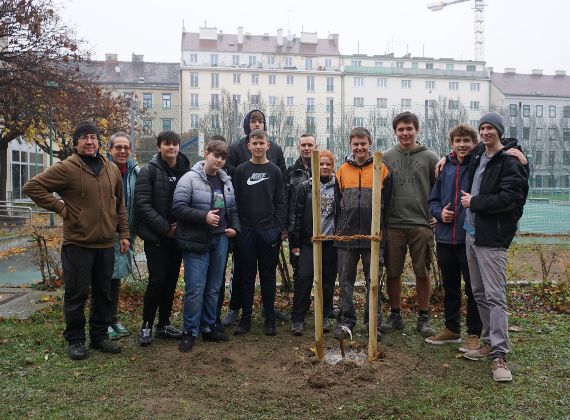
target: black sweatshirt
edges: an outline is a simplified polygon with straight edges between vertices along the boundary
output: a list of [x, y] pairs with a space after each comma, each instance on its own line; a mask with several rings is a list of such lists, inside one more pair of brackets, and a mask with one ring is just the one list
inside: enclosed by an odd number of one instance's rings
[[280, 169], [274, 163], [257, 164], [247, 161], [237, 167], [233, 178], [234, 188], [240, 221], [243, 228], [254, 230], [276, 227], [281, 231], [286, 227], [286, 210], [283, 179]]

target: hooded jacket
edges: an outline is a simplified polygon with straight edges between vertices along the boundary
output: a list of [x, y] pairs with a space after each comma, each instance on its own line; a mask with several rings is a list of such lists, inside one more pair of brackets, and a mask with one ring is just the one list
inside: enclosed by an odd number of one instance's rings
[[[504, 147], [492, 156], [485, 169], [482, 176], [479, 194], [471, 198], [470, 209], [473, 213], [475, 218], [475, 244], [479, 246], [509, 248], [516, 232], [518, 220], [522, 217], [523, 209], [528, 193], [528, 166], [523, 167], [516, 158], [507, 154], [506, 150], [518, 146], [518, 141], [514, 139], [501, 139]], [[469, 190], [470, 192], [474, 176], [482, 155], [485, 151], [485, 146], [475, 148], [469, 166]]]
[[288, 205], [288, 230], [294, 230], [295, 208], [299, 191], [302, 184], [306, 181], [311, 178], [311, 168], [310, 163], [307, 169], [303, 164], [302, 157], [299, 157], [292, 166], [287, 169], [288, 185], [287, 191]]
[[170, 230], [172, 224], [175, 220], [171, 210], [174, 191], [178, 181], [190, 168], [190, 163], [188, 159], [183, 153], [179, 153], [175, 167], [171, 169], [157, 153], [146, 166], [142, 168], [138, 176], [135, 188], [135, 204], [137, 216], [137, 233], [143, 240], [157, 243], [161, 241]]
[[431, 217], [428, 202], [431, 189], [435, 182], [435, 166], [439, 158], [425, 146], [418, 143], [416, 148], [408, 151], [402, 149], [398, 144], [383, 153], [383, 159], [392, 170], [393, 180], [392, 198], [388, 212], [387, 226], [397, 228], [430, 227], [429, 221]]
[[[187, 251], [198, 253], [203, 253], [207, 250], [212, 238], [212, 227], [206, 223], [206, 217], [209, 211], [214, 208], [214, 190], [207, 177], [204, 167], [205, 161], [199, 161], [179, 180], [174, 193], [172, 211], [177, 220], [176, 241], [180, 248]], [[228, 219], [228, 227], [240, 232], [239, 218], [237, 212], [235, 197], [231, 179], [223, 170], [218, 170], [217, 174], [222, 182], [225, 208]]]
[[[23, 190], [33, 201], [43, 208], [62, 214], [65, 207], [63, 226], [63, 245], [72, 244], [88, 248], [105, 248], [112, 247], [115, 239], [115, 233], [118, 229], [120, 239], [130, 239], [124, 199], [124, 193], [121, 174], [117, 167], [104, 156], [98, 155], [101, 160], [101, 169], [96, 176], [77, 154], [73, 154], [63, 161], [57, 163], [33, 178], [25, 184]], [[60, 196], [61, 200], [53, 196], [54, 191]]]
[[[245, 116], [243, 121], [244, 137], [238, 141], [232, 143], [229, 147], [230, 152], [226, 164], [229, 173], [233, 178], [233, 171], [241, 164], [251, 159], [251, 153], [248, 148], [248, 137], [251, 132], [249, 125], [251, 113], [256, 111], [261, 113], [263, 115], [264, 121], [266, 121], [265, 114], [259, 110], [255, 109], [248, 112]], [[287, 186], [287, 170], [282, 149], [277, 143], [270, 141], [270, 146], [267, 152], [267, 159], [279, 167], [282, 173], [284, 186]], [[264, 130], [266, 130], [266, 122], [264, 122]]]
[[[341, 165], [336, 174], [337, 182], [335, 220], [335, 227], [337, 235], [343, 236], [362, 235], [370, 235], [371, 231], [372, 213], [373, 154], [370, 150], [368, 160], [361, 165], [357, 164], [352, 154], [348, 155], [345, 162]], [[381, 229], [386, 225], [387, 209], [391, 200], [392, 180], [390, 168], [383, 162], [382, 169]], [[370, 239], [355, 239], [348, 241], [335, 241], [335, 246], [339, 248], [370, 248]]]

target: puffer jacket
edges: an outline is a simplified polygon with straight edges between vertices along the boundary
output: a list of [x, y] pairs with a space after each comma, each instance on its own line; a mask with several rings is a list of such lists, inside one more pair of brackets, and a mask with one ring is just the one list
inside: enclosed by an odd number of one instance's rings
[[299, 157], [292, 166], [287, 169], [288, 183], [288, 187], [286, 188], [288, 201], [288, 231], [294, 231], [295, 216], [295, 208], [299, 191], [302, 184], [304, 182], [311, 178], [311, 167], [305, 168], [302, 161], [302, 157]]
[[188, 159], [183, 153], [178, 153], [177, 162], [174, 168], [168, 168], [166, 163], [160, 158], [159, 154], [155, 155], [146, 166], [142, 168], [137, 178], [135, 189], [135, 202], [137, 226], [137, 234], [145, 241], [157, 243], [166, 238], [166, 234], [170, 231], [171, 225], [175, 220], [171, 212], [174, 187], [179, 180], [190, 168], [190, 163]]
[[[335, 222], [336, 231], [338, 236], [370, 235], [371, 231], [372, 213], [373, 154], [371, 150], [368, 159], [362, 166], [357, 164], [352, 154], [348, 155], [345, 162], [340, 167], [336, 174], [337, 180], [337, 192], [335, 196], [336, 201]], [[382, 166], [381, 230], [387, 224], [387, 210], [390, 205], [392, 186], [391, 170], [383, 161]], [[335, 241], [335, 246], [339, 248], [370, 248], [370, 239], [354, 239], [347, 241]], [[385, 245], [383, 240], [381, 245]]]
[[[72, 244], [88, 248], [109, 248], [113, 246], [115, 235], [118, 229], [120, 239], [126, 239], [130, 238], [123, 194], [123, 187], [121, 174], [117, 167], [104, 156], [98, 155], [102, 162], [101, 169], [97, 175], [85, 164], [79, 155], [73, 154], [63, 161], [57, 163], [33, 178], [24, 185], [23, 191], [35, 202], [40, 206], [48, 210], [60, 213], [65, 209], [66, 216], [63, 221], [63, 245]], [[62, 199], [54, 198], [53, 192], [57, 192]]]
[[[176, 241], [179, 247], [184, 250], [197, 253], [205, 253], [212, 239], [212, 227], [206, 223], [206, 214], [213, 209], [214, 201], [214, 190], [204, 170], [205, 161], [200, 161], [193, 166], [191, 170], [182, 177], [178, 183], [174, 194], [172, 211], [177, 220]], [[228, 219], [228, 227], [240, 232], [240, 225], [233, 188], [230, 177], [222, 170], [218, 170], [217, 174], [223, 183], [223, 192], [226, 212]]]

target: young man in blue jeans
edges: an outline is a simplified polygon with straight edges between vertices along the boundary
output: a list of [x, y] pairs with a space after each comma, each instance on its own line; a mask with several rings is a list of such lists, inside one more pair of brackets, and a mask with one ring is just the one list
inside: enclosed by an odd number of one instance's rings
[[232, 183], [229, 176], [222, 170], [229, 152], [227, 144], [219, 140], [211, 140], [206, 147], [205, 159], [195, 164], [191, 170], [180, 179], [174, 193], [172, 211], [177, 220], [176, 241], [183, 252], [185, 288], [184, 313], [184, 328], [179, 347], [179, 351], [186, 352], [191, 350], [200, 332], [205, 341], [228, 341], [228, 336], [215, 328], [217, 304], [220, 287], [224, 277], [229, 238], [234, 238], [240, 229]]

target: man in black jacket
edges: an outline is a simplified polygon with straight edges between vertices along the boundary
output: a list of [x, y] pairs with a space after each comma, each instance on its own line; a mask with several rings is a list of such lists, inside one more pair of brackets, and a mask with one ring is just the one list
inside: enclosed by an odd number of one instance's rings
[[170, 324], [170, 318], [176, 286], [179, 275], [182, 258], [181, 252], [175, 241], [176, 224], [172, 209], [173, 195], [177, 182], [190, 168], [190, 163], [187, 157], [180, 153], [180, 138], [174, 131], [163, 131], [157, 137], [157, 153], [145, 167], [141, 169], [135, 186], [135, 204], [139, 236], [144, 240], [144, 250], [146, 255], [149, 277], [144, 299], [143, 314], [143, 324], [139, 333], [139, 344], [146, 347], [152, 343], [152, 330], [157, 310], [159, 318], [155, 335], [161, 338], [181, 338], [182, 332]]
[[521, 216], [528, 192], [528, 173], [516, 158], [506, 153], [507, 149], [517, 146], [517, 139], [510, 139], [503, 144], [501, 138], [504, 131], [503, 117], [494, 112], [489, 112], [480, 119], [479, 134], [485, 147], [478, 148], [472, 157], [469, 167], [469, 179], [470, 193], [462, 191], [461, 205], [467, 209], [465, 218], [466, 248], [473, 293], [478, 306], [482, 322], [482, 343], [481, 348], [464, 353], [464, 357], [471, 360], [492, 359], [492, 371], [494, 380], [499, 382], [512, 381], [512, 375], [506, 364], [506, 355], [509, 351], [508, 332], [508, 319], [506, 299], [506, 266], [507, 250], [513, 239], [517, 229], [517, 223]]

